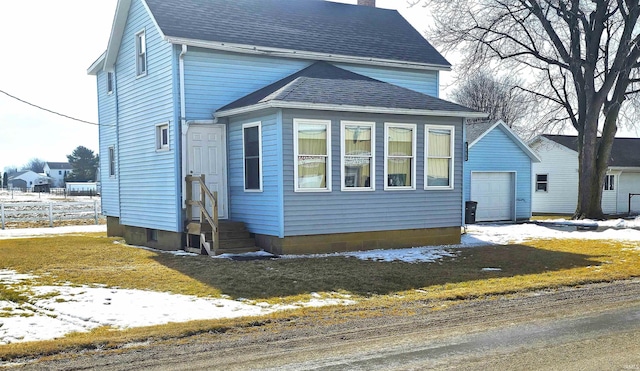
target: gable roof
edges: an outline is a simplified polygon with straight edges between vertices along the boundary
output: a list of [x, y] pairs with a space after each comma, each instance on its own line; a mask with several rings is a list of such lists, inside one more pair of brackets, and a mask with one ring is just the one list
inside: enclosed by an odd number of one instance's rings
[[302, 70], [237, 100], [217, 110], [216, 116], [221, 117], [273, 107], [362, 112], [450, 116], [459, 117], [485, 117], [485, 114], [460, 105], [388, 83], [373, 79], [335, 66], [326, 62], [317, 62]]
[[471, 148], [490, 132], [497, 128], [502, 131], [534, 162], [541, 162], [540, 157], [515, 133], [501, 120], [495, 121], [491, 120], [489, 121], [485, 121], [473, 123], [467, 123], [465, 127], [467, 141], [469, 144], [469, 148]]
[[66, 162], [46, 162], [50, 169], [54, 170], [73, 169], [73, 168], [70, 163]]
[[[620, 167], [640, 167], [640, 138], [614, 138], [614, 142], [612, 147], [611, 156], [609, 162], [609, 166]], [[542, 137], [543, 137], [576, 152], [578, 151], [577, 136], [543, 134]]]
[[[277, 55], [295, 58], [380, 64], [388, 63], [430, 69], [449, 70], [451, 65], [436, 49], [395, 10], [338, 3], [322, 0], [143, 0], [162, 37], [172, 43], [238, 52]], [[119, 0], [117, 7], [105, 60], [104, 68], [109, 69], [115, 61], [132, 0]]]

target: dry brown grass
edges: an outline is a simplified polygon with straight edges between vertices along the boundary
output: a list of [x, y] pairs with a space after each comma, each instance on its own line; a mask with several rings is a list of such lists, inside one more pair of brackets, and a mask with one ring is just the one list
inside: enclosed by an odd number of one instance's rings
[[[27, 354], [51, 354], [64, 349], [111, 347], [124, 343], [182, 337], [203, 332], [218, 331], [240, 326], [251, 326], [258, 322], [283, 320], [292, 316], [311, 315], [337, 320], [346, 316], [373, 316], [408, 308], [413, 301], [428, 302], [449, 301], [539, 289], [640, 277], [640, 248], [638, 243], [605, 241], [561, 240], [538, 240], [519, 245], [478, 247], [459, 249], [457, 256], [432, 263], [374, 262], [342, 257], [245, 261], [232, 261], [200, 256], [180, 256], [130, 247], [115, 239], [99, 234], [7, 240], [0, 240], [0, 269], [9, 269], [38, 276], [37, 283], [103, 284], [113, 287], [142, 289], [214, 297], [223, 294], [268, 302], [289, 302], [308, 298], [311, 292], [327, 293], [338, 292], [351, 295], [360, 303], [348, 308], [334, 307], [278, 313], [259, 319], [244, 319], [201, 321], [119, 331], [99, 329], [90, 333], [76, 334], [61, 340], [0, 346], [0, 359], [8, 359]], [[482, 268], [497, 268], [501, 270], [486, 271]]]

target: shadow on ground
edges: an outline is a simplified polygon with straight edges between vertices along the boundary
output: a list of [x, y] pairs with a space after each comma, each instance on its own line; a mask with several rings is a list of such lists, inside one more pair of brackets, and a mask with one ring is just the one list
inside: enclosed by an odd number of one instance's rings
[[434, 263], [419, 263], [363, 261], [356, 258], [338, 257], [258, 260], [254, 261], [232, 261], [224, 259], [213, 259], [207, 256], [181, 257], [168, 254], [159, 254], [154, 258], [160, 263], [213, 287], [234, 298], [261, 299], [319, 292], [344, 291], [365, 296], [446, 284], [480, 280], [490, 278], [525, 275], [598, 265], [595, 256], [546, 250], [520, 245], [501, 246], [501, 245], [459, 249], [456, 257], [443, 259]]

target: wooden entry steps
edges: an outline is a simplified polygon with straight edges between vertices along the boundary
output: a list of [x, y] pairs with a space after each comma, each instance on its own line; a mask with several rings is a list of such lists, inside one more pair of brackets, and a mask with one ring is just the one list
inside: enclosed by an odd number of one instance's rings
[[218, 248], [212, 247], [212, 232], [209, 223], [200, 223], [196, 221], [189, 223], [187, 227], [188, 239], [192, 236], [200, 236], [199, 243], [200, 247], [191, 247], [189, 243], [185, 249], [189, 252], [201, 254], [218, 255], [227, 253], [232, 254], [236, 254], [259, 251], [260, 249], [255, 246], [255, 239], [251, 237], [250, 233], [243, 222], [238, 222], [218, 220]]

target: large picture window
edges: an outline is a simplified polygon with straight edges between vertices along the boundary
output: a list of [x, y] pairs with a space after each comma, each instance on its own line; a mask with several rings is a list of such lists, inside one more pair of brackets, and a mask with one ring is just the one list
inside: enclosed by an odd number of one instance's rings
[[295, 185], [295, 191], [331, 191], [331, 159], [330, 155], [331, 141], [331, 121], [325, 120], [294, 119], [294, 141], [295, 163], [294, 169]]
[[363, 122], [343, 121], [341, 124], [341, 153], [342, 163], [341, 190], [375, 190], [375, 124], [372, 122]]
[[385, 186], [385, 190], [400, 189], [415, 189], [415, 169], [416, 147], [416, 124], [403, 124], [385, 123], [385, 162], [384, 166]]
[[452, 189], [454, 186], [454, 178], [453, 174], [454, 168], [454, 128], [447, 126], [435, 126], [427, 125], [425, 128], [425, 189]]
[[261, 143], [261, 122], [243, 124], [243, 146], [244, 168], [244, 189], [247, 191], [262, 191], [262, 176]]

